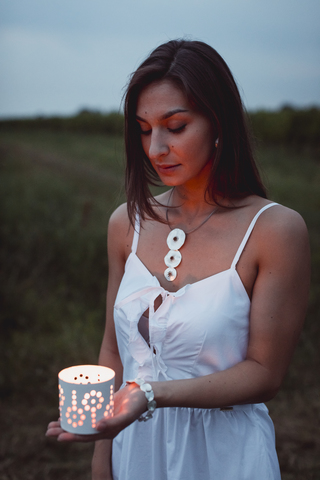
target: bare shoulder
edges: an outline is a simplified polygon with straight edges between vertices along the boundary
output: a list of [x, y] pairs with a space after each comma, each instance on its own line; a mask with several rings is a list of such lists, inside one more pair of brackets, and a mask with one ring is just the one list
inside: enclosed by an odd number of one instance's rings
[[257, 230], [262, 237], [272, 237], [285, 240], [291, 239], [291, 241], [299, 241], [308, 240], [308, 234], [305, 222], [301, 215], [297, 212], [289, 208], [279, 204], [277, 204], [265, 211], [261, 216], [257, 224]]
[[255, 229], [255, 237], [260, 254], [260, 259], [272, 259], [281, 264], [284, 258], [290, 259], [296, 262], [300, 260], [309, 264], [309, 255], [310, 257], [308, 231], [304, 220], [299, 213], [291, 209], [281, 205], [276, 205], [268, 209], [260, 216]]
[[113, 254], [117, 253], [125, 258], [127, 257], [127, 252], [130, 247], [132, 242], [133, 230], [132, 226], [131, 226], [127, 211], [127, 203], [121, 205], [114, 211], [110, 217], [109, 221], [108, 232], [108, 248], [110, 253]]
[[109, 230], [111, 230], [111, 232], [115, 229], [120, 229], [121, 231], [128, 230], [130, 223], [128, 216], [127, 209], [127, 204], [125, 203], [119, 206], [111, 215], [109, 221]]

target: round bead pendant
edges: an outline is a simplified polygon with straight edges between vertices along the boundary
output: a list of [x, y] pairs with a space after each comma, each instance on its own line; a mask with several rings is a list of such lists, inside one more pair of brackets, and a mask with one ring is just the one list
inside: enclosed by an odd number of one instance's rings
[[177, 270], [176, 272], [175, 268], [170, 267], [166, 269], [164, 273], [165, 278], [169, 281], [174, 281], [177, 275]]
[[170, 250], [164, 258], [165, 263], [167, 267], [171, 267], [175, 268], [176, 267], [181, 263], [182, 257], [181, 253], [177, 250]]
[[172, 230], [169, 234], [167, 238], [167, 244], [170, 250], [177, 250], [181, 248], [185, 242], [186, 236], [185, 232], [182, 230], [178, 228]]

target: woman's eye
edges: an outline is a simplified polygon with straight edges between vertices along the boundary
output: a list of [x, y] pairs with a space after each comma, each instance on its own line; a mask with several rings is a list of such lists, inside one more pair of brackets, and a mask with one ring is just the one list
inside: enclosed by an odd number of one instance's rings
[[[187, 124], [184, 124], [176, 128], [167, 128], [170, 133], [179, 133], [183, 131], [185, 129], [186, 125]], [[140, 134], [146, 136], [151, 134], [152, 133], [152, 129], [144, 130], [143, 131], [141, 127], [140, 130]]]
[[179, 127], [172, 129], [174, 128], [168, 128], [169, 132], [174, 133], [179, 133], [183, 131], [185, 129], [186, 125], [187, 124], [184, 124]]

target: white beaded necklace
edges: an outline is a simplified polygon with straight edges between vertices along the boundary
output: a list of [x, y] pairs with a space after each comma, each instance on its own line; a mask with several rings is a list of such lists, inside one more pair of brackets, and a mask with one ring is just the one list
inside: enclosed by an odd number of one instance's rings
[[[174, 281], [177, 275], [176, 267], [180, 264], [182, 260], [182, 256], [179, 250], [184, 244], [187, 236], [195, 231], [208, 221], [210, 217], [214, 214], [218, 207], [215, 207], [200, 225], [199, 225], [187, 232], [179, 228], [172, 229], [168, 217], [168, 206], [166, 209], [166, 220], [169, 227], [171, 231], [168, 235], [167, 240], [167, 244], [170, 250], [164, 258], [165, 265], [168, 267], [164, 272], [165, 278], [169, 281]], [[172, 196], [174, 188], [173, 188], [170, 194], [168, 205], [169, 206]]]

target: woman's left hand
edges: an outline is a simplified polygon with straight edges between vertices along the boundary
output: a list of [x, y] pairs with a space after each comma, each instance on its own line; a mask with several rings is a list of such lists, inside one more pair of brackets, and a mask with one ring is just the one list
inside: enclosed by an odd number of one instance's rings
[[49, 423], [46, 436], [51, 437], [56, 437], [58, 441], [75, 442], [91, 442], [103, 439], [112, 439], [118, 435], [122, 430], [139, 418], [142, 413], [146, 411], [147, 401], [145, 395], [136, 384], [130, 384], [116, 392], [114, 399], [114, 413], [113, 417], [103, 419], [98, 422], [96, 429], [98, 430], [97, 434], [83, 435], [68, 433], [62, 429], [59, 421]]

